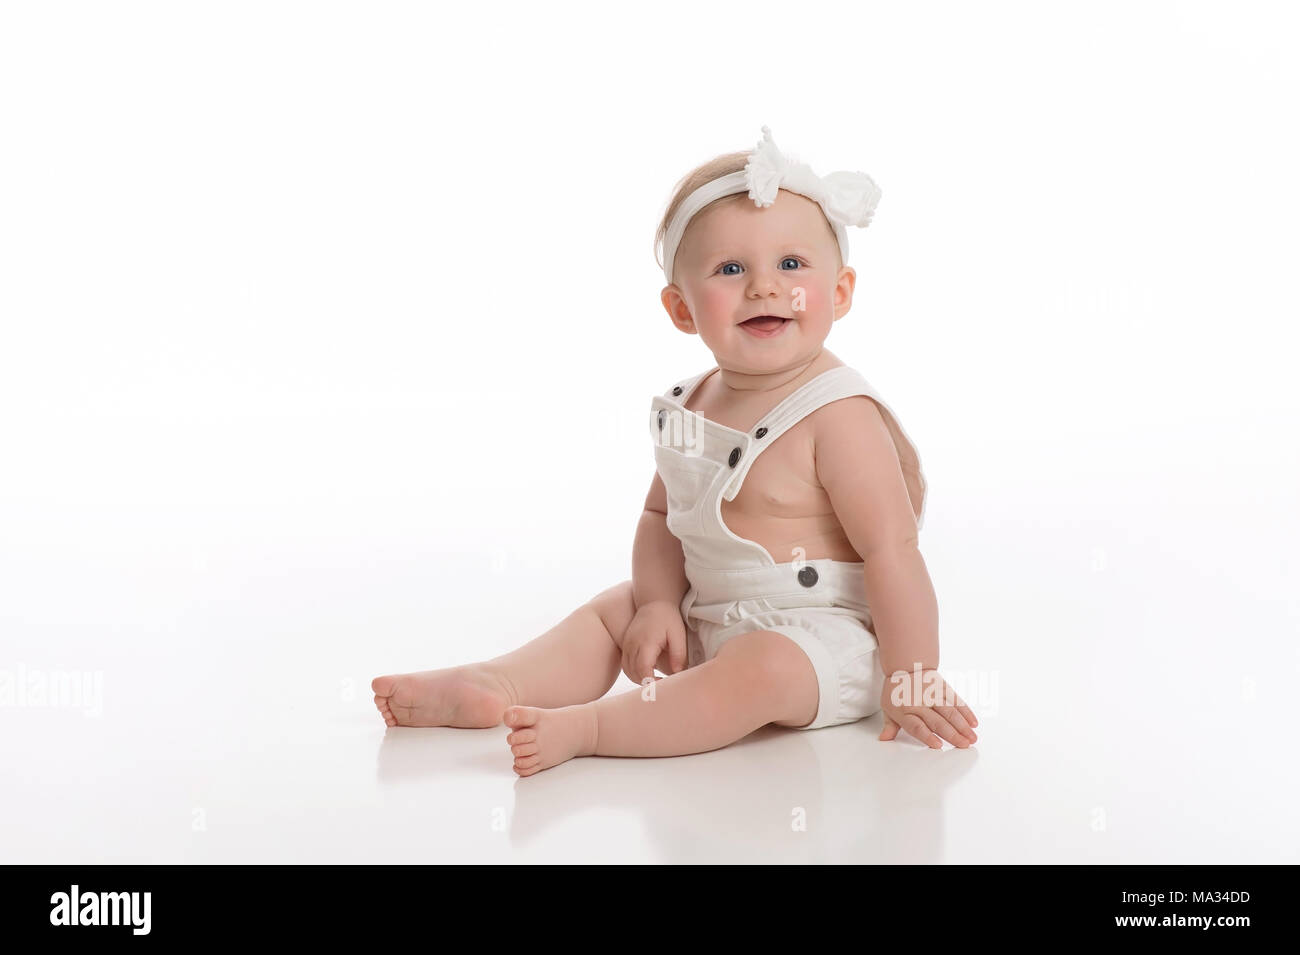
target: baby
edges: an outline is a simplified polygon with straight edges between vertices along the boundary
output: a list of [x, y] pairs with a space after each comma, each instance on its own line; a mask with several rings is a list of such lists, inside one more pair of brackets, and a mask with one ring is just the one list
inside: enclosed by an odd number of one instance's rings
[[[937, 601], [918, 544], [927, 488], [917, 453], [893, 412], [863, 377], [823, 347], [833, 322], [849, 312], [856, 274], [847, 264], [847, 225], [867, 226], [881, 193], [866, 174], [841, 172], [819, 178], [805, 165], [780, 154], [767, 127], [753, 152], [721, 155], [681, 179], [659, 227], [666, 283], [660, 299], [677, 329], [701, 337], [717, 364], [652, 398], [650, 425], [657, 465], [634, 541], [632, 579], [604, 590], [534, 640], [507, 654], [478, 663], [374, 679], [375, 705], [389, 726], [506, 727], [516, 774], [528, 776], [578, 756], [670, 756], [716, 750], [769, 723], [806, 730], [855, 721], [883, 710], [882, 740], [893, 740], [901, 729], [933, 748], [971, 746], [977, 719], [938, 674]], [[620, 671], [641, 688], [605, 699]]]

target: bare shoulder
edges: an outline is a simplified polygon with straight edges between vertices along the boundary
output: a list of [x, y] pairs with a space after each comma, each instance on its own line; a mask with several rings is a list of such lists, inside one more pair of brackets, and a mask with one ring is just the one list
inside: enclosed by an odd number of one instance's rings
[[814, 442], [817, 475], [855, 551], [867, 561], [874, 553], [894, 547], [899, 542], [914, 541], [917, 528], [897, 450], [881, 410], [874, 399], [866, 395], [854, 395], [830, 402], [818, 410]]
[[864, 481], [883, 466], [890, 473], [898, 467], [897, 449], [883, 416], [875, 400], [865, 395], [854, 395], [832, 401], [818, 409], [810, 416], [816, 468], [824, 480], [835, 476], [842, 480]]
[[892, 439], [880, 409], [874, 399], [866, 395], [854, 395], [831, 401], [817, 409], [810, 415], [815, 441], [870, 448], [882, 437], [892, 448]]

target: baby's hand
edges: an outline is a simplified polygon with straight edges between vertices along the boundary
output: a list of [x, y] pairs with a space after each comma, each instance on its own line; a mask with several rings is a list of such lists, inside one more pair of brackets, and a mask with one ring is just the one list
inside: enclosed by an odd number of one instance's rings
[[654, 669], [663, 651], [667, 650], [672, 674], [681, 671], [686, 664], [686, 638], [683, 620], [678, 605], [664, 601], [653, 601], [640, 607], [625, 631], [622, 644], [623, 656], [622, 671], [634, 682], [641, 686], [645, 677], [654, 677]]
[[900, 670], [886, 677], [881, 700], [885, 721], [879, 740], [886, 741], [895, 739], [900, 727], [918, 740], [933, 748], [942, 749], [941, 737], [959, 748], [967, 748], [978, 739], [972, 728], [978, 722], [974, 714], [943, 679], [934, 667], [912, 671]]

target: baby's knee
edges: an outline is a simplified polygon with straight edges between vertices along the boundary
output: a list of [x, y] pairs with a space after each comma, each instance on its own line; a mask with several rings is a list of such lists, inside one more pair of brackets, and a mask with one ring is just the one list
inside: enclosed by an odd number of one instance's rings
[[633, 593], [633, 582], [629, 579], [609, 587], [592, 598], [589, 603], [605, 625], [614, 641], [621, 646], [622, 638], [636, 611]]
[[633, 582], [630, 578], [604, 589], [592, 598], [589, 603], [599, 606], [608, 605], [631, 605], [633, 601]]
[[805, 651], [786, 635], [775, 631], [760, 630], [742, 634], [728, 640], [717, 652], [716, 658], [729, 660], [742, 670], [744, 678], [755, 691], [764, 693], [786, 708], [793, 708], [802, 713], [809, 692], [815, 702], [819, 692], [816, 673]]

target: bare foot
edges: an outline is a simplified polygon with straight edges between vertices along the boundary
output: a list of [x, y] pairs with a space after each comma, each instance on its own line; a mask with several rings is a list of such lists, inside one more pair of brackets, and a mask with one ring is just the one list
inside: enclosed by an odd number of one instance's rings
[[448, 726], [466, 728], [482, 728], [499, 725], [504, 709], [514, 700], [514, 689], [502, 678], [480, 664], [472, 664], [449, 668], [377, 677], [372, 682], [376, 705], [388, 726]]
[[594, 755], [596, 749], [598, 726], [594, 703], [586, 703], [551, 709], [519, 705], [509, 706], [503, 716], [504, 723], [514, 730], [505, 738], [514, 756], [514, 771], [521, 776], [529, 776], [578, 756]]

